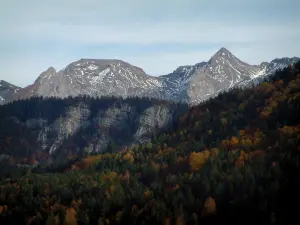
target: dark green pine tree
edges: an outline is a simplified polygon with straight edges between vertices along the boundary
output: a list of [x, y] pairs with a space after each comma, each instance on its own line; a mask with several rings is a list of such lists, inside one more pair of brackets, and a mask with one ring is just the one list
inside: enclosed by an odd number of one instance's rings
[[110, 153], [115, 153], [117, 151], [117, 147], [114, 141], [110, 141], [107, 148], [107, 152]]

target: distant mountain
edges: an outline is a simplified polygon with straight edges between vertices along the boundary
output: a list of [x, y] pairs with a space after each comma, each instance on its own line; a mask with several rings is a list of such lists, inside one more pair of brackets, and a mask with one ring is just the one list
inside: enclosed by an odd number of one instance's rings
[[4, 104], [6, 101], [10, 99], [12, 95], [18, 93], [18, 92], [20, 89], [20, 87], [18, 87], [7, 82], [2, 80], [0, 80], [0, 105]]
[[299, 58], [286, 58], [276, 59], [270, 62], [264, 62], [259, 65], [250, 65], [240, 60], [225, 48], [222, 48], [212, 56], [208, 62], [202, 62], [192, 66], [182, 66], [178, 68], [173, 72], [169, 74], [156, 77], [147, 75], [142, 69], [120, 60], [98, 59], [82, 59], [72, 63], [62, 70], [58, 71], [51, 67], [40, 75], [33, 85], [28, 86], [13, 94], [9, 100], [23, 99], [35, 96], [41, 96], [48, 97], [53, 96], [63, 98], [70, 96], [87, 95], [95, 97], [100, 96], [120, 96], [124, 98], [131, 96], [147, 97], [163, 99], [175, 101], [183, 101], [192, 104], [196, 104], [209, 98], [214, 96], [220, 92], [238, 86], [244, 87], [254, 83], [260, 82], [264, 76], [274, 73], [277, 69], [281, 69], [299, 60]]
[[51, 67], [40, 75], [34, 84], [22, 89], [20, 93], [13, 98], [27, 98], [33, 96], [43, 96], [45, 97], [52, 96], [64, 98], [70, 96], [86, 95], [93, 96], [120, 96], [124, 97], [131, 96], [143, 96], [146, 91], [148, 96], [153, 90], [153, 97], [163, 97], [156, 94], [158, 88], [162, 88], [162, 84], [161, 79], [147, 75], [143, 70], [120, 60], [110, 60], [82, 59], [68, 65], [66, 68], [58, 72], [52, 67]]
[[181, 68], [166, 76], [163, 76], [169, 81], [174, 80], [174, 77], [182, 77], [185, 78], [176, 83], [173, 87], [170, 97], [172, 96], [179, 101], [185, 101], [191, 103], [198, 103], [210, 97], [219, 92], [235, 86], [239, 83], [246, 80], [250, 80], [256, 77], [264, 74], [263, 69], [258, 66], [252, 66], [241, 61], [225, 48], [222, 48], [214, 54], [208, 62], [204, 62], [197, 64], [194, 66], [188, 66]]
[[208, 62], [202, 62], [192, 66], [186, 66], [180, 67], [172, 73], [161, 77], [165, 79], [170, 85], [168, 85], [169, 89], [166, 91], [168, 99], [179, 101], [184, 101], [192, 104], [196, 104], [218, 94], [219, 92], [224, 91], [237, 86], [242, 86], [244, 87], [251, 84], [251, 81], [260, 81], [267, 75], [273, 74], [276, 70], [281, 69], [300, 60], [300, 58], [288, 58], [276, 59], [270, 62], [264, 62], [259, 65], [250, 65], [240, 60], [225, 48], [222, 48], [214, 54]]

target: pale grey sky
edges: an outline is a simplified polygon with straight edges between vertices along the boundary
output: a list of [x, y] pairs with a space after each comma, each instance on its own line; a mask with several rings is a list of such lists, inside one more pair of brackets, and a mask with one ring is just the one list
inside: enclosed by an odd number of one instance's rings
[[0, 0], [0, 78], [16, 85], [25, 86], [33, 83], [41, 72], [52, 66], [59, 70], [73, 61], [83, 58], [118, 58], [143, 68], [149, 75], [162, 75], [173, 71], [176, 67], [208, 60], [220, 47], [225, 47], [234, 53], [239, 58], [251, 64], [256, 64], [262, 61], [269, 61], [277, 57], [291, 56], [300, 56], [300, 15], [299, 10], [300, 4], [299, 0], [171, 0], [153, 0], [149, 1], [137, 0], [54, 0], [50, 1], [32, 0]]

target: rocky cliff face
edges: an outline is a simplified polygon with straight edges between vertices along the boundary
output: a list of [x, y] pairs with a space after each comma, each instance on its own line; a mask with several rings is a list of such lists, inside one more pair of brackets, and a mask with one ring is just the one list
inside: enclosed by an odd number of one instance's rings
[[[34, 149], [51, 154], [67, 154], [66, 152], [70, 151], [77, 154], [84, 151], [93, 152], [100, 152], [105, 151], [112, 140], [118, 148], [129, 146], [139, 143], [143, 143], [149, 141], [152, 135], [160, 131], [170, 128], [172, 122], [179, 113], [185, 111], [188, 107], [164, 102], [154, 102], [146, 99], [138, 100], [134, 99], [122, 100], [115, 99], [101, 100], [92, 100], [88, 101], [78, 98], [79, 100], [68, 102], [68, 100], [43, 100], [49, 102], [45, 104], [52, 105], [51, 101], [60, 101], [64, 103], [58, 108], [52, 108], [60, 113], [43, 112], [45, 103], [41, 106], [38, 101], [30, 100], [27, 104], [25, 114], [28, 116], [21, 116], [17, 112], [24, 102], [17, 102], [11, 105], [7, 105], [5, 111], [1, 116], [0, 125], [0, 135], [14, 138], [14, 132], [7, 128], [7, 130], [3, 129], [5, 125], [10, 124], [13, 129], [24, 130], [20, 133], [16, 133], [16, 139], [21, 140], [25, 134], [27, 140], [36, 140], [31, 143], [27, 143], [29, 150]], [[10, 149], [1, 149], [0, 155], [9, 153]], [[5, 116], [6, 112], [10, 112], [8, 116]], [[36, 110], [32, 114], [30, 110]], [[16, 110], [15, 114], [12, 109]]]

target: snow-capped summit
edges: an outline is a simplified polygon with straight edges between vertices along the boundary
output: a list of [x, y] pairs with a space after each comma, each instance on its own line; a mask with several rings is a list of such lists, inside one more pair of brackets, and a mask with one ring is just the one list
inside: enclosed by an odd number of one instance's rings
[[223, 47], [217, 51], [211, 58], [211, 59], [207, 62], [212, 65], [217, 64], [221, 61], [227, 60], [231, 60], [230, 59], [235, 57], [230, 51]]

